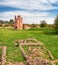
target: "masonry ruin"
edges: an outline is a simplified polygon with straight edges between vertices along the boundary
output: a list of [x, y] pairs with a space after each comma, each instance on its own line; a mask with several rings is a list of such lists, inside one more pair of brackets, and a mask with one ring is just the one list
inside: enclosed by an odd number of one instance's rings
[[24, 24], [23, 23], [23, 16], [22, 18], [19, 14], [19, 16], [15, 16], [15, 22], [14, 20], [15, 27], [14, 25], [15, 29], [21, 30], [24, 29], [30, 29], [32, 27], [30, 25]]
[[19, 29], [22, 30], [23, 28], [23, 18], [19, 15], [20, 16], [15, 16], [15, 29]]
[[[6, 46], [0, 46], [0, 48], [2, 51], [0, 59], [0, 65], [5, 65], [6, 61]], [[1, 51], [0, 50], [0, 52], [1, 52]]]
[[[27, 39], [21, 40], [17, 40], [14, 42], [18, 43], [18, 47], [19, 47], [22, 53], [25, 58], [25, 62], [22, 61], [21, 63], [20, 61], [18, 62], [7, 61], [6, 56], [6, 46], [0, 46], [1, 55], [0, 53], [1, 57], [0, 55], [0, 65], [56, 65], [54, 64], [58, 62], [58, 59], [55, 60], [53, 56], [49, 50], [47, 49], [43, 43], [34, 38], [29, 38]], [[26, 45], [26, 47], [28, 48], [24, 49]], [[17, 47], [16, 43], [15, 46], [16, 47]]]
[[[22, 53], [26, 60], [27, 64], [28, 65], [56, 65], [53, 63], [55, 62], [50, 60], [52, 59], [53, 60], [54, 59], [53, 55], [51, 53], [48, 49], [46, 49], [44, 44], [36, 39], [34, 38], [30, 38], [22, 40], [17, 40], [16, 43], [19, 43], [19, 46]], [[28, 47], [27, 52], [24, 48], [26, 45]], [[57, 62], [57, 61], [56, 60], [56, 62]]]

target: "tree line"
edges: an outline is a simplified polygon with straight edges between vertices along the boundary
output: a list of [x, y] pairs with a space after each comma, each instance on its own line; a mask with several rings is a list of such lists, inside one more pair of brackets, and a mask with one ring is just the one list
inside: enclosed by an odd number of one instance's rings
[[[55, 29], [57, 33], [58, 31], [58, 15], [57, 15], [54, 21], [54, 24], [46, 24], [48, 23], [44, 20], [41, 21], [40, 24], [33, 24], [35, 23], [31, 24], [31, 27], [36, 28], [37, 26], [44, 27], [51, 27]], [[3, 27], [12, 26], [13, 28], [14, 24], [14, 20], [12, 19], [9, 20], [11, 21], [6, 21], [0, 20], [0, 27], [5, 26]]]
[[[58, 15], [57, 15], [54, 21], [54, 24], [46, 24], [48, 23], [44, 20], [41, 21], [39, 26], [41, 27], [45, 27], [54, 28], [57, 33], [58, 33]], [[31, 25], [34, 27], [36, 27], [36, 25], [34, 24]]]
[[12, 19], [9, 20], [11, 21], [6, 21], [0, 20], [0, 27], [5, 27], [10, 26], [14, 26], [14, 20]]

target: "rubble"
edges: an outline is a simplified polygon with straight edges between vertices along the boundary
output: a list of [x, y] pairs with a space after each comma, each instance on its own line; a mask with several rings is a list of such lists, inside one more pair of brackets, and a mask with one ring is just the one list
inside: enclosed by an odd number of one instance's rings
[[[22, 53], [25, 58], [26, 64], [22, 62], [17, 62], [19, 63], [15, 62], [16, 63], [11, 62], [7, 62], [6, 59], [6, 46], [0, 46], [0, 47], [2, 50], [2, 57], [0, 59], [1, 62], [0, 65], [56, 65], [54, 63], [58, 62], [58, 60], [52, 61], [51, 62], [50, 58], [53, 59], [54, 59], [54, 58], [49, 50], [45, 48], [44, 44], [34, 38], [30, 38], [28, 39], [20, 40], [16, 42], [15, 47], [20, 47], [20, 49]], [[23, 47], [25, 46], [29, 47], [28, 48], [26, 52]], [[18, 42], [18, 43], [17, 44], [17, 42]]]
[[26, 61], [31, 65], [49, 65], [50, 64], [48, 60], [46, 59], [44, 59], [36, 57], [35, 58], [31, 59], [33, 58], [30, 58]]

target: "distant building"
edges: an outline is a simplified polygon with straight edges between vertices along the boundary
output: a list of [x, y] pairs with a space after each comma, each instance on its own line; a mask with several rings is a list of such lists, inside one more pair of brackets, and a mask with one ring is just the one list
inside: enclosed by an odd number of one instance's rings
[[23, 18], [19, 15], [20, 16], [15, 16], [15, 29], [19, 29], [22, 30], [23, 28]]
[[[20, 16], [15, 16], [15, 29], [21, 30], [24, 29], [28, 29], [32, 28], [32, 23], [31, 25], [29, 24], [23, 24], [23, 18], [19, 15]], [[39, 28], [39, 26], [35, 24], [36, 28]]]

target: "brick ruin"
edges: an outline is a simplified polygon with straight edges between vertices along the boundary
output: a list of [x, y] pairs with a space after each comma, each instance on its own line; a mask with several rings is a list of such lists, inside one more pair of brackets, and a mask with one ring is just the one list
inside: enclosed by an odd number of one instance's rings
[[22, 30], [23, 28], [23, 18], [19, 15], [20, 16], [15, 16], [15, 29], [19, 29]]
[[21, 30], [24, 29], [30, 29], [30, 26], [29, 26], [25, 24], [23, 24], [23, 16], [22, 18], [19, 14], [19, 16], [15, 16], [15, 29]]

